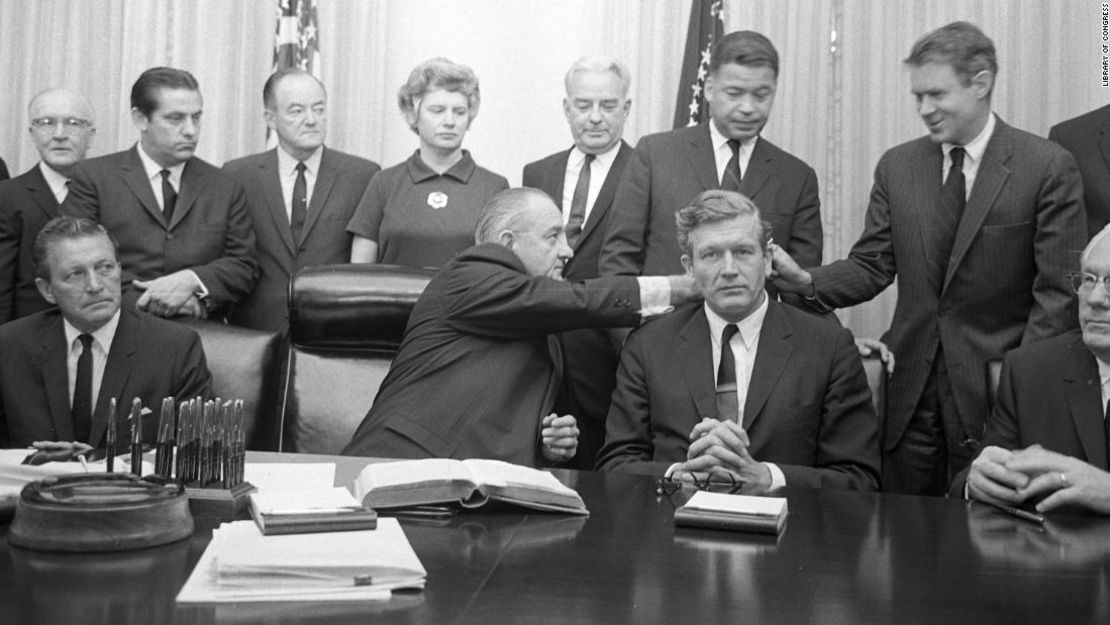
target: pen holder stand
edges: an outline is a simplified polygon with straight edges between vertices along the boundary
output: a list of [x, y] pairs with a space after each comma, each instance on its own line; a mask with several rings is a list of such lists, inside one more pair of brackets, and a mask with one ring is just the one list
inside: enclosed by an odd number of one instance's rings
[[190, 510], [195, 519], [214, 519], [225, 521], [249, 518], [248, 508], [250, 499], [250, 493], [257, 489], [247, 481], [229, 488], [212, 488], [186, 487]]

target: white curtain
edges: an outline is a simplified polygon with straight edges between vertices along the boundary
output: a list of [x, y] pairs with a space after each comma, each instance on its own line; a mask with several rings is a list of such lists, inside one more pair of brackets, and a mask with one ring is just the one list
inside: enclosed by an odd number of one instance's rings
[[[414, 65], [435, 55], [473, 66], [481, 81], [484, 103], [465, 144], [479, 163], [519, 184], [522, 165], [571, 144], [561, 108], [562, 76], [574, 58], [587, 53], [606, 53], [625, 60], [633, 74], [633, 110], [625, 131], [629, 141], [670, 127], [690, 6], [690, 0], [318, 0], [321, 75], [330, 92], [329, 145], [391, 166], [407, 157], [417, 142], [396, 111], [396, 91]], [[776, 44], [782, 58], [779, 91], [766, 137], [814, 166], [821, 186], [827, 261], [844, 257], [860, 231], [874, 164], [885, 149], [921, 134], [902, 62], [915, 38], [956, 18], [976, 22], [997, 44], [1000, 66], [994, 108], [1010, 124], [1043, 135], [1053, 123], [1107, 103], [1110, 91], [1101, 86], [1101, 3], [1073, 0], [727, 0], [727, 26], [762, 31]], [[129, 115], [129, 87], [141, 71], [162, 63], [188, 69], [198, 77], [206, 103], [199, 155], [215, 164], [265, 148], [260, 87], [270, 71], [277, 1], [265, 0], [0, 0], [0, 107], [9, 123], [0, 128], [0, 154], [15, 173], [31, 167], [38, 159], [27, 133], [26, 103], [38, 91], [51, 86], [69, 86], [89, 96], [97, 112], [97, 134], [91, 156], [130, 146], [138, 138]], [[889, 291], [877, 300], [840, 313], [857, 334], [877, 335], [888, 325], [894, 294]]]

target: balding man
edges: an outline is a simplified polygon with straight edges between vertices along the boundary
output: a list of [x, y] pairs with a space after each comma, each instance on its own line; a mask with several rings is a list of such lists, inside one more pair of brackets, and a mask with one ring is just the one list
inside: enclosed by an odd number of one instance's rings
[[575, 283], [563, 281], [563, 270], [573, 254], [566, 241], [562, 216], [550, 198], [540, 190], [523, 188], [506, 190], [493, 197], [479, 215], [475, 237], [477, 245], [463, 251], [441, 269], [422, 294], [410, 316], [404, 339], [370, 411], [343, 452], [349, 455], [409, 458], [490, 458], [531, 466], [568, 460], [576, 454], [578, 432], [574, 416], [550, 414], [558, 381], [558, 350], [548, 335], [580, 327], [632, 326], [675, 302], [693, 298], [692, 280], [682, 277], [609, 277]]
[[91, 103], [81, 95], [65, 89], [49, 89], [34, 96], [28, 106], [30, 135], [41, 160], [28, 171], [14, 179], [0, 183], [0, 324], [52, 306], [40, 294], [35, 285], [35, 273], [31, 255], [32, 242], [45, 222], [59, 214], [59, 206], [68, 193], [68, 186], [75, 165], [84, 159], [96, 130]]

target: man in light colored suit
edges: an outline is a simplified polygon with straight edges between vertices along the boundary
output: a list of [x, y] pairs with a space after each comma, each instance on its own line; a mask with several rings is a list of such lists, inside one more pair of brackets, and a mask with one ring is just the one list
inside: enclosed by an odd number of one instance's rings
[[241, 187], [236, 180], [194, 155], [200, 134], [203, 103], [196, 79], [186, 70], [157, 66], [143, 72], [131, 88], [132, 121], [140, 133], [139, 143], [130, 149], [85, 161], [76, 167], [68, 195], [60, 212], [101, 222], [118, 242], [124, 282], [124, 304], [162, 317], [223, 315], [227, 307], [250, 292], [256, 278], [255, 240]]
[[780, 288], [797, 291], [819, 310], [855, 305], [877, 296], [897, 278], [899, 296], [890, 329], [883, 338], [899, 361], [889, 381], [883, 445], [883, 486], [888, 491], [943, 495], [952, 477], [967, 465], [980, 447], [988, 408], [987, 362], [1013, 348], [1060, 334], [1075, 326], [1074, 300], [1065, 275], [1074, 265], [1087, 236], [1078, 174], [1073, 157], [1054, 143], [1008, 126], [991, 112], [990, 101], [998, 70], [994, 45], [975, 25], [957, 21], [920, 38], [905, 61], [918, 110], [930, 134], [890, 149], [877, 164], [864, 231], [846, 259], [804, 272], [781, 247], [773, 250]]
[[[574, 142], [574, 146], [524, 166], [523, 185], [544, 190], [562, 211], [568, 244], [575, 254], [567, 262], [563, 272], [566, 279], [576, 281], [597, 277], [601, 245], [611, 219], [611, 207], [620, 177], [633, 150], [622, 138], [624, 125], [631, 106], [628, 96], [630, 77], [628, 70], [618, 60], [602, 56], [586, 56], [576, 61], [566, 74], [563, 107]], [[575, 466], [581, 469], [593, 469], [597, 453], [604, 441], [606, 416], [615, 380], [617, 361], [616, 352], [607, 334], [599, 329], [581, 329], [559, 335], [564, 358], [563, 384], [556, 402], [556, 410], [577, 415], [580, 434]]]
[[723, 189], [741, 192], [759, 206], [764, 219], [772, 224], [771, 236], [805, 267], [821, 264], [823, 243], [817, 177], [812, 167], [770, 143], [760, 134], [770, 115], [776, 92], [779, 66], [778, 52], [767, 38], [753, 31], [738, 31], [724, 36], [713, 49], [705, 90], [711, 118], [708, 123], [643, 137], [637, 146], [625, 170], [612, 207], [612, 221], [601, 251], [600, 274], [663, 275], [682, 271], [675, 233], [674, 213], [688, 204], [698, 193], [710, 189]]
[[327, 129], [327, 95], [322, 82], [301, 69], [283, 69], [270, 76], [263, 87], [264, 115], [267, 127], [277, 134], [278, 145], [276, 149], [227, 162], [223, 169], [242, 183], [256, 238], [260, 275], [254, 290], [234, 306], [228, 316], [230, 322], [247, 327], [270, 330], [284, 330], [288, 324], [288, 284], [293, 274], [302, 267], [348, 262], [351, 240], [346, 225], [371, 179], [381, 169], [376, 163], [324, 147]]
[[35, 273], [31, 250], [36, 235], [46, 222], [59, 214], [59, 206], [68, 193], [68, 184], [76, 165], [84, 159], [95, 132], [95, 122], [91, 105], [83, 96], [64, 89], [51, 89], [38, 93], [31, 101], [28, 108], [30, 119], [29, 132], [41, 159], [34, 167], [12, 180], [0, 184], [0, 324], [52, 306], [40, 295], [35, 283]]

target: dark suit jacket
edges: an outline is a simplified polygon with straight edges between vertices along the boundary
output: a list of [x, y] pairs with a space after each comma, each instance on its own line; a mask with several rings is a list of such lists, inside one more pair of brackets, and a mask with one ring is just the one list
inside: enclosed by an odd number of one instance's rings
[[891, 449], [899, 442], [928, 379], [938, 345], [942, 347], [964, 433], [980, 441], [988, 408], [986, 363], [1016, 346], [1063, 333], [1076, 326], [1077, 307], [1065, 274], [1078, 267], [1078, 256], [1086, 241], [1079, 177], [1072, 155], [1051, 142], [998, 122], [985, 152], [957, 232], [942, 290], [932, 283], [926, 258], [926, 244], [941, 190], [942, 149], [925, 136], [888, 150], [877, 164], [864, 231], [846, 259], [811, 270], [818, 299], [835, 307], [851, 306], [877, 296], [897, 277], [898, 299], [889, 331], [882, 337], [899, 359], [888, 385], [884, 448]]
[[[788, 485], [869, 490], [878, 489], [879, 461], [878, 424], [865, 374], [852, 335], [834, 319], [821, 318], [771, 300], [763, 325], [744, 409], [743, 426], [750, 436], [752, 457], [758, 461], [777, 463], [782, 470]], [[618, 383], [608, 419], [606, 444], [599, 457], [598, 469], [662, 475], [671, 464], [686, 460], [690, 431], [702, 418], [717, 418], [715, 387], [709, 327], [702, 304], [692, 304], [650, 322], [630, 334], [621, 356]]]
[[443, 267], [418, 300], [409, 319], [404, 340], [370, 410], [343, 453], [350, 455], [413, 458], [438, 457], [465, 458], [492, 458], [525, 465], [539, 465], [539, 432], [542, 417], [550, 412], [559, 367], [553, 360], [548, 334], [586, 326], [630, 326], [640, 322], [639, 286], [632, 277], [602, 278], [577, 284], [528, 275], [515, 253], [495, 244], [483, 244], [465, 250]]
[[45, 223], [58, 215], [58, 204], [37, 163], [32, 169], [14, 179], [0, 183], [0, 323], [52, 307], [41, 295], [35, 285], [35, 276], [31, 250], [34, 239]]
[[[106, 364], [92, 422], [89, 443], [95, 447], [104, 446], [109, 399], [116, 396], [119, 408], [118, 441], [131, 440], [127, 415], [132, 399], [137, 397], [156, 414], [144, 420], [144, 441], [154, 441], [157, 428], [157, 413], [164, 397], [172, 396], [181, 401], [198, 396], [210, 398], [211, 379], [199, 336], [191, 328], [128, 309], [123, 308]], [[67, 350], [61, 312], [48, 309], [0, 326], [0, 447], [22, 447], [38, 440], [72, 441], [74, 436], [66, 358]]]
[[[647, 136], [641, 139], [627, 165], [613, 203], [611, 223], [601, 251], [600, 269], [601, 275], [666, 275], [683, 273], [676, 235], [674, 212], [688, 205], [702, 191], [720, 188], [709, 127], [704, 124]], [[812, 168], [761, 137], [757, 142], [739, 190], [760, 208], [763, 219], [771, 223], [773, 237], [803, 268], [821, 264], [823, 242], [817, 179]]]
[[1088, 236], [1093, 236], [1110, 221], [1110, 104], [1056, 125], [1049, 131], [1049, 138], [1067, 149], [1075, 158], [1082, 178], [1084, 191], [1083, 197], [1087, 216]]
[[10, 175], [5, 162], [0, 158], [0, 181], [6, 180], [10, 178]]
[[293, 239], [282, 193], [276, 149], [230, 161], [223, 166], [224, 171], [238, 180], [244, 188], [247, 206], [256, 237], [260, 274], [253, 291], [233, 307], [228, 316], [231, 323], [257, 329], [284, 330], [288, 324], [288, 292], [290, 279], [296, 271], [309, 266], [346, 263], [350, 260], [351, 236], [345, 229], [371, 178], [381, 169], [376, 163], [324, 147], [320, 165], [300, 240]]
[[[63, 213], [89, 218], [101, 223], [117, 240], [125, 285], [136, 279], [148, 280], [191, 268], [208, 289], [211, 307], [220, 310], [247, 295], [253, 287], [258, 271], [254, 235], [242, 188], [233, 178], [197, 157], [192, 158], [185, 164], [172, 222], [167, 224], [142, 165], [137, 145], [128, 150], [84, 161], [76, 167], [67, 197], [61, 208]], [[125, 289], [125, 302], [137, 299], [135, 289]]]
[[[1095, 358], [1083, 342], [1081, 332], [1075, 331], [1008, 352], [1004, 359], [995, 406], [987, 422], [983, 444], [1010, 449], [1022, 449], [1037, 443], [1049, 450], [1075, 457], [1103, 470], [1108, 470], [1100, 376]], [[950, 493], [961, 498], [967, 475], [966, 470], [954, 479]]]

